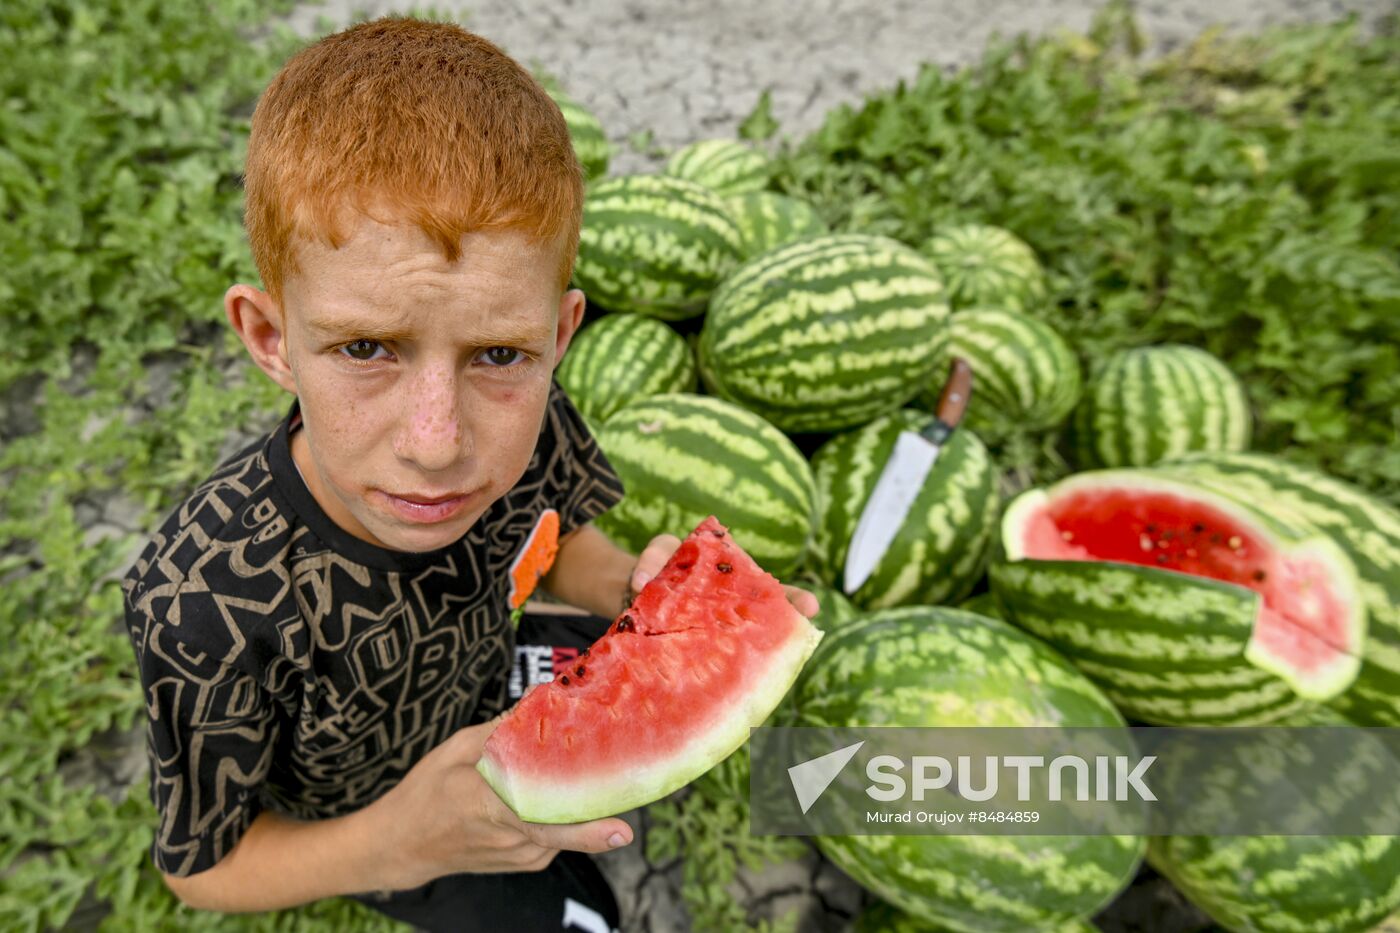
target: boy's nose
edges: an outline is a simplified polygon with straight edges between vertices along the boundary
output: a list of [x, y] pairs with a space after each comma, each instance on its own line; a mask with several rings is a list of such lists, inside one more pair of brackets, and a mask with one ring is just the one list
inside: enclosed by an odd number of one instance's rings
[[428, 377], [420, 380], [403, 403], [405, 416], [396, 435], [395, 452], [400, 458], [410, 461], [425, 471], [441, 471], [452, 467], [464, 453], [465, 428], [461, 414], [461, 400], [453, 379]]

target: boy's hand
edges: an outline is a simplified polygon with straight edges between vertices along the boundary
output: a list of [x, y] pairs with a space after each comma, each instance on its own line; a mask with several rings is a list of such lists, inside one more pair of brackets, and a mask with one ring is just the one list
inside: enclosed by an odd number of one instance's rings
[[561, 849], [600, 853], [632, 842], [633, 832], [624, 820], [613, 817], [575, 824], [551, 825], [522, 822], [500, 799], [475, 768], [485, 741], [500, 719], [459, 730], [417, 762], [401, 782], [372, 805], [380, 808], [386, 872], [394, 890], [412, 889], [444, 875], [466, 872], [483, 873], [538, 871], [546, 867]]
[[[623, 607], [627, 607], [641, 590], [661, 569], [682, 543], [680, 538], [670, 534], [662, 534], [653, 538], [640, 555], [631, 576]], [[815, 616], [820, 610], [818, 599], [808, 591], [785, 583], [783, 587], [789, 600], [798, 611], [808, 618]]]

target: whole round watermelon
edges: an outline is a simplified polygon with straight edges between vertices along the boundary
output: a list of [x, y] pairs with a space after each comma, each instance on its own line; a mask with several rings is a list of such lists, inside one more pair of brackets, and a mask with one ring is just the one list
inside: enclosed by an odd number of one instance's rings
[[[1400, 836], [1339, 836], [1263, 835], [1259, 836], [1161, 836], [1152, 838], [1147, 859], [1183, 894], [1225, 928], [1260, 933], [1359, 933], [1370, 931], [1400, 907]], [[1393, 761], [1373, 766], [1369, 773], [1356, 761], [1349, 762], [1358, 777], [1352, 786], [1330, 786], [1317, 798], [1318, 806], [1338, 805], [1361, 794], [1373, 799], [1378, 810], [1400, 807], [1400, 792], [1384, 770], [1400, 764]], [[1286, 726], [1344, 728], [1352, 725], [1344, 716], [1324, 708], [1312, 708], [1278, 723]], [[1220, 786], [1220, 780], [1211, 781], [1208, 773], [1201, 786]], [[1388, 758], [1385, 747], [1377, 742], [1379, 757]], [[1217, 772], [1225, 779], [1236, 771], [1228, 769]]]
[[[929, 922], [884, 902], [877, 901], [865, 909], [856, 919], [852, 933], [950, 933], [950, 928]], [[1043, 929], [1035, 933], [1097, 933], [1097, 928], [1087, 920], [1077, 920]]]
[[610, 158], [611, 148], [601, 124], [594, 114], [577, 102], [551, 82], [545, 82], [545, 88], [560, 109], [565, 120], [576, 156], [588, 181], [605, 176]]
[[1033, 250], [1016, 235], [1002, 228], [981, 224], [965, 224], [941, 229], [924, 245], [923, 253], [931, 258], [944, 277], [948, 288], [950, 304], [955, 311], [978, 307], [1002, 308], [1019, 311], [1031, 311], [1045, 299], [1046, 291], [1044, 272]]
[[793, 585], [812, 593], [817, 598], [819, 605], [819, 612], [812, 620], [813, 624], [824, 631], [834, 630], [856, 618], [860, 613], [841, 591], [822, 582], [799, 577], [792, 581]]
[[827, 234], [830, 230], [810, 202], [787, 195], [769, 191], [755, 191], [727, 198], [726, 202], [740, 231], [743, 242], [743, 255], [746, 260], [777, 247], [801, 240]]
[[1080, 362], [1068, 344], [1053, 328], [1037, 319], [1018, 312], [992, 309], [971, 309], [954, 313], [938, 345], [940, 364], [919, 400], [929, 411], [935, 408], [948, 362], [955, 355], [968, 361], [973, 373], [972, 395], [963, 424], [991, 438], [1003, 435], [1014, 429], [1041, 430], [1057, 426], [1073, 411], [1081, 392]]
[[[997, 469], [984, 444], [969, 430], [958, 429], [944, 445], [908, 515], [874, 572], [849, 599], [856, 605], [867, 609], [909, 604], [927, 605], [957, 601], [971, 591], [985, 568], [1000, 506]], [[934, 421], [932, 414], [903, 408], [854, 431], [842, 433], [827, 441], [811, 458], [816, 481], [819, 513], [816, 539], [810, 563], [821, 579], [836, 587], [842, 586], [849, 545], [863, 510], [902, 431], [918, 431]]]
[[755, 414], [713, 397], [685, 394], [667, 394], [641, 399], [621, 407], [603, 425], [596, 439], [626, 488], [625, 498], [595, 520], [596, 526], [621, 546], [638, 554], [655, 535], [666, 533], [682, 536], [711, 513], [729, 527], [735, 540], [767, 571], [782, 579], [797, 567], [814, 531], [815, 487], [810, 467], [791, 440]]
[[573, 339], [555, 373], [556, 378], [583, 415], [601, 424], [626, 402], [653, 395], [693, 391], [698, 380], [693, 353], [683, 338], [667, 324], [644, 316], [628, 314], [610, 314], [598, 319], [581, 330]]
[[1091, 380], [1074, 414], [1073, 433], [1076, 457], [1081, 467], [1143, 466], [1193, 451], [1240, 451], [1248, 448], [1251, 432], [1251, 414], [1244, 388], [1223, 362], [1201, 348], [1170, 344], [1125, 350], [1111, 356]]
[[931, 377], [936, 361], [933, 349], [948, 315], [941, 279], [932, 264], [907, 246], [888, 238], [857, 234], [835, 234], [796, 242], [760, 255], [737, 268], [715, 292], [697, 346], [702, 379], [711, 393], [754, 411], [786, 432], [826, 432], [856, 426], [893, 411], [912, 399]]
[[742, 244], [739, 233], [720, 195], [694, 182], [661, 175], [631, 175], [606, 179], [588, 188], [573, 281], [595, 302], [612, 311], [639, 313], [664, 320], [681, 320], [702, 314], [718, 282], [738, 263]]
[[761, 190], [767, 186], [770, 170], [770, 160], [764, 153], [738, 140], [722, 139], [710, 139], [696, 142], [684, 147], [672, 155], [665, 167], [665, 174], [698, 183], [725, 197]]
[[[1008, 726], [1019, 727], [1123, 727], [1122, 716], [1096, 687], [1041, 641], [1004, 623], [954, 609], [918, 606], [876, 611], [826, 636], [797, 680], [799, 725], [817, 727], [891, 726], [910, 727]], [[1090, 916], [1113, 898], [1133, 877], [1145, 847], [1142, 837], [1095, 835], [1057, 836], [856, 836], [814, 836], [815, 845], [836, 865], [877, 896], [927, 922], [960, 931], [1022, 931], [1048, 928]]]

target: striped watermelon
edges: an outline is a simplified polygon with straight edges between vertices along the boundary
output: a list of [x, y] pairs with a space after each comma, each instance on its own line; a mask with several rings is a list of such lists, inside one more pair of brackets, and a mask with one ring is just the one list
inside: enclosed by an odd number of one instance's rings
[[[826, 635], [799, 678], [796, 690], [800, 725], [820, 727], [883, 726], [923, 727], [984, 726], [1122, 727], [1124, 719], [1098, 689], [1044, 643], [1004, 623], [952, 609], [919, 606], [877, 611]], [[813, 837], [817, 847], [836, 865], [877, 896], [927, 922], [962, 931], [1023, 931], [1053, 927], [1089, 916], [1111, 900], [1133, 877], [1145, 845], [1139, 836], [858, 835]]]
[[1005, 561], [994, 562], [990, 573], [996, 595], [1016, 624], [1052, 643], [1101, 686], [1126, 715], [1146, 723], [1187, 726], [1269, 723], [1300, 710], [1307, 700], [1323, 701], [1341, 693], [1355, 678], [1366, 627], [1354, 569], [1344, 553], [1323, 536], [1306, 535], [1199, 484], [1180, 482], [1139, 469], [1082, 473], [1042, 490], [1029, 490], [1011, 503], [1001, 521]]
[[943, 274], [949, 291], [949, 301], [954, 310], [982, 307], [1003, 308], [1018, 311], [1031, 311], [1042, 303], [1046, 296], [1044, 272], [1033, 250], [1013, 233], [998, 227], [979, 224], [966, 224], [936, 231], [923, 249]]
[[964, 611], [972, 612], [992, 618], [1004, 619], [1005, 615], [996, 599], [995, 594], [991, 592], [985, 592], [966, 599], [956, 607]]
[[[1220, 925], [1241, 933], [1361, 933], [1372, 929], [1400, 906], [1400, 836], [1331, 836], [1267, 835], [1263, 836], [1164, 836], [1151, 839], [1148, 858], [1153, 867]], [[1353, 788], [1333, 786], [1318, 796], [1323, 805], [1341, 795], [1386, 793], [1392, 807], [1399, 803], [1393, 784], [1379, 787], [1374, 774]], [[1280, 724], [1296, 726], [1344, 726], [1350, 724], [1342, 715], [1323, 709], [1311, 709]]]
[[1248, 400], [1242, 385], [1222, 362], [1204, 350], [1186, 345], [1163, 345], [1123, 351], [1111, 357], [1090, 383], [1074, 415], [1073, 433], [1077, 459], [1081, 467], [1106, 466], [1143, 466], [1192, 451], [1242, 451], [1250, 445], [1251, 418]]
[[544, 87], [559, 107], [567, 125], [575, 154], [584, 172], [585, 179], [589, 181], [606, 175], [611, 152], [611, 148], [600, 121], [588, 110], [560, 89], [547, 82]]
[[1162, 470], [1182, 471], [1194, 481], [1212, 483], [1216, 488], [1249, 501], [1269, 503], [1271, 508], [1285, 510], [1330, 537], [1352, 560], [1360, 577], [1361, 595], [1369, 611], [1369, 625], [1361, 670], [1353, 687], [1330, 703], [1358, 722], [1370, 726], [1400, 726], [1400, 512], [1358, 488], [1311, 469], [1262, 454], [1218, 453], [1198, 454], [1162, 466]]
[[[865, 909], [857, 918], [852, 933], [949, 933], [949, 928], [928, 922], [884, 902], [876, 902]], [[1097, 927], [1085, 920], [1077, 920], [1045, 929], [1040, 933], [1096, 933]]]
[[794, 585], [810, 592], [817, 598], [820, 609], [817, 615], [811, 621], [824, 631], [834, 630], [852, 621], [859, 615], [859, 611], [840, 590], [825, 583], [804, 578], [799, 578], [792, 581]]
[[[850, 598], [855, 605], [868, 609], [908, 604], [929, 605], [956, 601], [970, 592], [984, 570], [1001, 503], [997, 489], [998, 471], [985, 446], [970, 430], [957, 430], [943, 448], [905, 522], [868, 580]], [[902, 430], [917, 431], [933, 422], [932, 414], [903, 408], [861, 428], [835, 436], [814, 453], [811, 464], [817, 481], [818, 527], [810, 565], [819, 577], [835, 587], [842, 584], [847, 553], [858, 521]]]
[[1069, 415], [1080, 398], [1081, 380], [1079, 360], [1064, 339], [1051, 326], [1020, 312], [989, 309], [971, 309], [954, 313], [938, 345], [939, 365], [919, 401], [931, 410], [935, 409], [941, 384], [940, 374], [954, 355], [966, 359], [973, 370], [973, 394], [964, 422], [974, 430], [995, 437], [1015, 428], [1039, 430], [1057, 426]]
[[755, 191], [727, 198], [726, 203], [741, 232], [744, 258], [748, 259], [779, 246], [828, 233], [829, 228], [809, 202], [783, 194], [767, 191]]
[[591, 300], [613, 311], [638, 313], [665, 320], [680, 320], [701, 314], [718, 282], [738, 263], [741, 246], [740, 234], [721, 198], [706, 187], [682, 179], [653, 175], [631, 175], [607, 179], [592, 186], [587, 193], [574, 279]]
[[759, 191], [767, 186], [770, 173], [770, 160], [764, 153], [740, 141], [725, 139], [710, 139], [693, 143], [674, 153], [665, 166], [665, 174], [703, 185], [724, 197]]
[[603, 425], [596, 439], [627, 490], [623, 500], [595, 520], [597, 527], [623, 547], [639, 553], [656, 534], [668, 533], [683, 536], [708, 514], [715, 514], [731, 529], [734, 539], [767, 571], [783, 579], [796, 568], [812, 536], [815, 517], [815, 487], [810, 467], [793, 442], [759, 416], [716, 398], [686, 394], [667, 394], [642, 399], [621, 407]]
[[600, 423], [629, 401], [659, 394], [694, 391], [698, 382], [693, 353], [683, 338], [665, 323], [639, 315], [613, 314], [603, 316], [581, 330], [573, 339], [555, 373], [556, 378], [584, 416]]
[[782, 246], [742, 265], [716, 290], [697, 345], [701, 375], [709, 391], [757, 413], [789, 433], [834, 431], [863, 424], [906, 404], [931, 379], [936, 359], [931, 351], [948, 315], [941, 279], [931, 264], [908, 247], [888, 238], [856, 234], [834, 234]]

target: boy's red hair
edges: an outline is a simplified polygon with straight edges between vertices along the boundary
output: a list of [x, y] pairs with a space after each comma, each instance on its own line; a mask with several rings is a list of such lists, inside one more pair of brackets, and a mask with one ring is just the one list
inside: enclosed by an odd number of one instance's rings
[[245, 228], [265, 289], [280, 306], [286, 279], [296, 273], [295, 238], [319, 239], [336, 249], [347, 240], [345, 223], [352, 210], [385, 222], [412, 222], [439, 244], [448, 262], [460, 258], [460, 238], [470, 231], [511, 229], [560, 245], [559, 288], [567, 289], [577, 248], [583, 198], [583, 178], [560, 110], [530, 74], [494, 44], [453, 24], [386, 17], [352, 27], [301, 50], [287, 62], [262, 95], [252, 118], [245, 173]]

